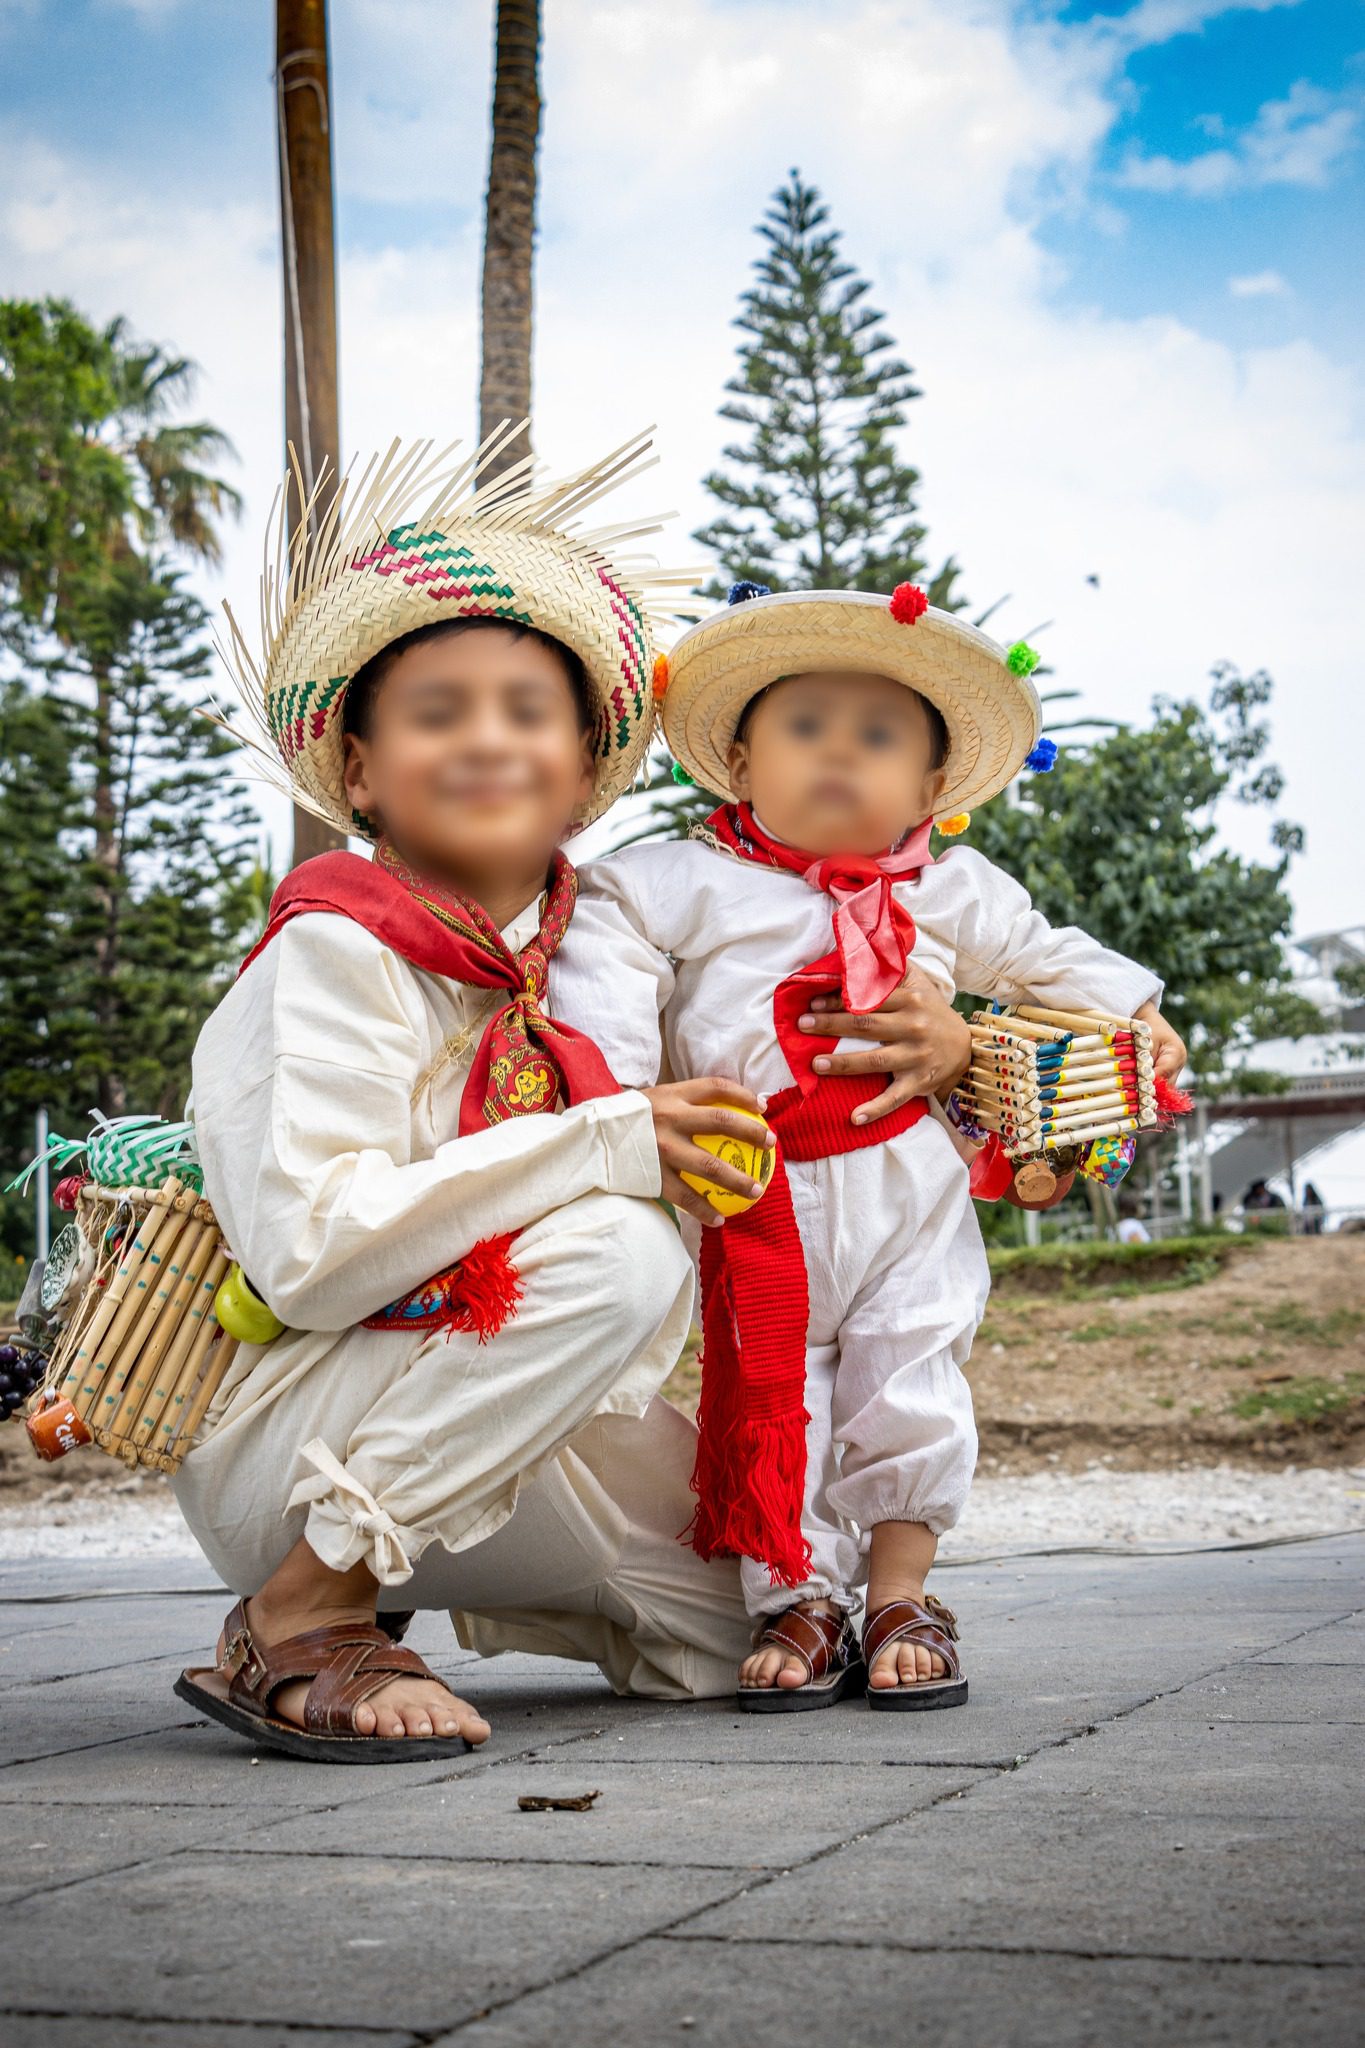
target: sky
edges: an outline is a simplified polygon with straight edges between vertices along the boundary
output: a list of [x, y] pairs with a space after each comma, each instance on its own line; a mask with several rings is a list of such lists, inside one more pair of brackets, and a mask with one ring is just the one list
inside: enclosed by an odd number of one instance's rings
[[[699, 483], [727, 434], [716, 412], [735, 359], [734, 314], [757, 250], [753, 227], [791, 166], [820, 188], [922, 392], [904, 431], [936, 560], [954, 552], [974, 606], [1008, 598], [991, 623], [1007, 639], [1036, 628], [1055, 678], [1095, 714], [1142, 720], [1154, 696], [1202, 694], [1218, 660], [1273, 674], [1272, 754], [1288, 775], [1282, 809], [1308, 831], [1291, 883], [1301, 933], [1364, 922], [1358, 684], [1351, 665], [1365, 552], [1365, 149], [1365, 4], [1349, 0], [839, 0], [546, 0], [535, 382], [536, 445], [559, 471], [657, 421], [661, 463], [622, 509], [680, 513], [660, 556], [687, 563], [708, 503]], [[0, 0], [0, 290], [59, 294], [199, 362], [197, 409], [233, 437], [247, 510], [219, 572], [195, 576], [202, 595], [252, 616], [261, 530], [281, 464], [282, 423], [272, 10], [265, 0]], [[474, 427], [480, 215], [488, 139], [492, 0], [331, 0], [344, 449], [365, 451], [399, 433], [449, 439]], [[1242, 853], [1267, 853], [1266, 814], [1229, 806], [1222, 829]]]

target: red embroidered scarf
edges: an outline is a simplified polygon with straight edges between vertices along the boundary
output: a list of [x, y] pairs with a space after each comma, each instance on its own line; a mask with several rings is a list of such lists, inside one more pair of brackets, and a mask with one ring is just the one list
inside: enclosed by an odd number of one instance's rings
[[878, 1076], [817, 1076], [811, 1061], [836, 1046], [837, 1038], [802, 1034], [796, 1024], [816, 994], [839, 994], [850, 1012], [874, 1011], [903, 979], [916, 936], [913, 920], [892, 895], [892, 882], [912, 879], [929, 860], [927, 823], [898, 850], [879, 857], [814, 857], [773, 839], [758, 826], [748, 805], [726, 805], [709, 816], [705, 830], [718, 844], [742, 859], [795, 874], [834, 898], [835, 949], [785, 978], [774, 993], [774, 1029], [797, 1084], [768, 1099], [765, 1115], [779, 1138], [774, 1172], [761, 1202], [702, 1236], [703, 1360], [697, 1460], [692, 1483], [699, 1502], [688, 1535], [701, 1556], [743, 1555], [767, 1564], [773, 1584], [800, 1586], [810, 1575], [810, 1552], [800, 1529], [805, 1487], [805, 1348], [809, 1310], [807, 1273], [783, 1160], [827, 1157], [887, 1141], [920, 1120], [928, 1106], [919, 1098], [871, 1124], [853, 1125], [852, 1111], [882, 1091]]
[[[323, 911], [353, 918], [415, 967], [479, 987], [507, 990], [509, 998], [485, 1028], [461, 1100], [458, 1130], [461, 1137], [506, 1119], [621, 1091], [602, 1054], [588, 1036], [546, 1015], [542, 1007], [551, 960], [570, 923], [577, 895], [577, 874], [562, 853], [556, 852], [536, 936], [515, 956], [481, 906], [414, 873], [385, 841], [373, 861], [342, 851], [319, 856], [297, 867], [276, 889], [264, 935], [241, 966], [243, 972], [293, 916]], [[438, 1329], [470, 1331], [486, 1343], [516, 1311], [522, 1285], [509, 1255], [515, 1232], [481, 1241], [462, 1259], [364, 1321], [364, 1327], [412, 1335]]]
[[507, 990], [509, 997], [484, 1030], [461, 1100], [459, 1135], [465, 1135], [505, 1119], [620, 1091], [599, 1049], [588, 1036], [546, 1015], [542, 1007], [550, 962], [568, 927], [577, 896], [577, 874], [562, 852], [556, 852], [536, 936], [514, 956], [480, 904], [416, 875], [385, 841], [373, 861], [348, 852], [327, 853], [305, 862], [286, 877], [274, 894], [264, 935], [243, 963], [243, 972], [285, 924], [302, 913], [331, 912], [352, 918], [418, 968], [478, 987]]

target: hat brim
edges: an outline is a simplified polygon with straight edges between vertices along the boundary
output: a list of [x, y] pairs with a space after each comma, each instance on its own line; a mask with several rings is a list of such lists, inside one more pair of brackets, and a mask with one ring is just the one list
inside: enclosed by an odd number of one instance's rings
[[882, 594], [852, 591], [781, 592], [728, 607], [683, 633], [668, 656], [668, 682], [662, 710], [663, 731], [671, 751], [695, 782], [721, 795], [733, 796], [727, 757], [744, 707], [780, 677], [815, 671], [883, 674], [921, 694], [939, 710], [948, 730], [947, 782], [935, 813], [943, 819], [987, 802], [1015, 777], [1039, 737], [1042, 714], [1033, 684], [1007, 667], [1004, 649], [974, 626], [932, 607], [911, 624], [897, 621]]

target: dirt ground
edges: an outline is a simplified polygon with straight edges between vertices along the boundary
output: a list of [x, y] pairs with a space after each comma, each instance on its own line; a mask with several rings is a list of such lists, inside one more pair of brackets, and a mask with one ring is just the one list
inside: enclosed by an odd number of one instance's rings
[[[1126, 1263], [1094, 1270], [1080, 1281], [1064, 1269], [1015, 1254], [1002, 1265], [968, 1371], [975, 1397], [984, 1473], [999, 1474], [1082, 1469], [1103, 1456], [1117, 1469], [1152, 1470], [1183, 1464], [1347, 1465], [1365, 1463], [1365, 1236], [1263, 1241], [1228, 1238], [1203, 1251], [1155, 1261], [1137, 1279]], [[55, 1504], [91, 1488], [160, 1495], [160, 1480], [130, 1474], [114, 1460], [88, 1449], [48, 1467], [35, 1461], [19, 1425], [0, 1425], [0, 1509], [39, 1499]], [[695, 1357], [689, 1353], [668, 1383], [668, 1395], [692, 1413], [699, 1385]]]
[[[1119, 1469], [1156, 1469], [1188, 1463], [1353, 1464], [1365, 1459], [1365, 1236], [1274, 1240], [1222, 1239], [1204, 1256], [1182, 1254], [1140, 1281], [1120, 1264], [1079, 1284], [1058, 1269], [1016, 1254], [998, 1276], [968, 1370], [975, 1400], [983, 1470], [995, 1474], [1080, 1469], [1105, 1456]], [[690, 1358], [677, 1371], [667, 1391], [690, 1410], [696, 1401], [697, 1372]]]

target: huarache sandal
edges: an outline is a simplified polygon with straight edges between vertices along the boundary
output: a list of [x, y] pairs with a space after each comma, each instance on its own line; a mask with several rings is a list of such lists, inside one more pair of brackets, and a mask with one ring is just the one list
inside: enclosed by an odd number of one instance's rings
[[[224, 1660], [215, 1668], [186, 1669], [173, 1686], [177, 1697], [256, 1744], [307, 1760], [349, 1763], [423, 1762], [463, 1754], [473, 1746], [461, 1736], [392, 1738], [358, 1732], [354, 1724], [355, 1708], [396, 1677], [416, 1677], [445, 1685], [415, 1651], [401, 1648], [383, 1626], [335, 1624], [301, 1633], [265, 1648], [256, 1646], [239, 1600], [226, 1621]], [[310, 1679], [301, 1728], [271, 1712], [274, 1697], [284, 1685]]]
[[795, 1657], [807, 1668], [807, 1682], [797, 1687], [739, 1687], [735, 1696], [741, 1712], [767, 1714], [809, 1711], [834, 1705], [862, 1680], [863, 1670], [855, 1633], [847, 1615], [818, 1611], [807, 1613], [793, 1607], [769, 1620], [756, 1640], [755, 1649], [774, 1644]]
[[890, 1603], [865, 1615], [861, 1654], [869, 1675], [877, 1656], [891, 1645], [906, 1640], [940, 1655], [946, 1667], [944, 1677], [876, 1689], [868, 1683], [866, 1695], [869, 1706], [875, 1710], [910, 1711], [955, 1707], [968, 1702], [968, 1680], [963, 1676], [957, 1648], [958, 1629], [955, 1615], [931, 1594], [923, 1603], [907, 1598]]

